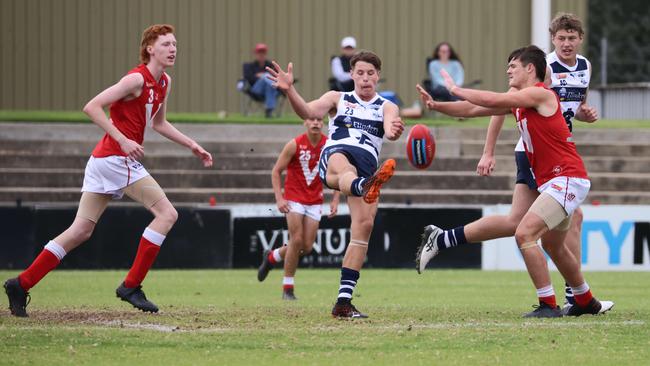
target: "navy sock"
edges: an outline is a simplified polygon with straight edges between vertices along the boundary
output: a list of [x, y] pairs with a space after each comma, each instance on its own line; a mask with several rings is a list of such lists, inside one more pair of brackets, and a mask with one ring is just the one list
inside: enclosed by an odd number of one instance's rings
[[363, 196], [363, 188], [362, 188], [364, 181], [365, 183], [365, 178], [359, 177], [355, 178], [352, 183], [350, 189], [353, 196], [355, 196], [359, 197]]
[[462, 226], [449, 230], [445, 230], [442, 234], [437, 237], [437, 241], [438, 249], [442, 250], [457, 246], [463, 244], [467, 244], [464, 232], [464, 226]]
[[338, 304], [351, 302], [353, 292], [358, 280], [360, 275], [359, 271], [344, 267], [341, 267], [341, 277], [338, 297], [337, 302]]

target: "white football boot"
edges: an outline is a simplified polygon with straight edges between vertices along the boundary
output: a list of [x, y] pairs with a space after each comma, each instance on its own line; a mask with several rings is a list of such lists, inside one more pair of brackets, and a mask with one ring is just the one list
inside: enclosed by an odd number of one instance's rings
[[439, 252], [437, 244], [437, 237], [445, 232], [438, 227], [433, 225], [429, 225], [424, 228], [421, 241], [416, 257], [416, 269], [420, 275], [424, 270], [429, 261], [435, 257]]

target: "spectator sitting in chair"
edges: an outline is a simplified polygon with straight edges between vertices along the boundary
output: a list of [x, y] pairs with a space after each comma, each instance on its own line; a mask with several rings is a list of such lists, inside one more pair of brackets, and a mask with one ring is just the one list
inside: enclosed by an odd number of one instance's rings
[[255, 60], [252, 62], [244, 65], [244, 78], [251, 85], [249, 92], [257, 100], [265, 102], [265, 117], [270, 118], [276, 106], [278, 90], [273, 87], [271, 82], [266, 76], [266, 67], [272, 67], [271, 62], [267, 60], [268, 46], [263, 43], [258, 43], [254, 49], [254, 54]]
[[349, 36], [342, 39], [341, 44], [341, 55], [332, 58], [331, 62], [331, 66], [334, 83], [331, 87], [334, 90], [346, 92], [354, 90], [354, 83], [351, 77], [350, 72], [351, 68], [350, 61], [356, 50], [356, 42], [355, 38]]
[[446, 87], [440, 71], [443, 69], [452, 77], [456, 85], [462, 86], [464, 82], [464, 71], [462, 63], [454, 50], [448, 42], [442, 42], [434, 49], [433, 59], [428, 66], [429, 74], [431, 78], [432, 87], [431, 94], [434, 99], [440, 101], [455, 101], [459, 99], [450, 94]]

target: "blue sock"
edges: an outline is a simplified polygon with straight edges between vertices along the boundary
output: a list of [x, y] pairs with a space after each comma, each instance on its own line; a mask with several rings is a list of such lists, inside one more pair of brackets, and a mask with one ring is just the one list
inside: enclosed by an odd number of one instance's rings
[[359, 197], [363, 196], [363, 182], [364, 184], [366, 178], [358, 177], [357, 178], [353, 180], [352, 184], [350, 189], [353, 196], [355, 196]]
[[338, 298], [336, 303], [345, 303], [351, 301], [353, 292], [358, 280], [360, 275], [359, 271], [344, 267], [341, 267], [341, 277]]
[[462, 226], [449, 230], [445, 230], [442, 234], [437, 237], [437, 241], [438, 249], [442, 250], [457, 246], [463, 244], [467, 244], [464, 232], [464, 226]]
[[575, 301], [574, 296], [572, 289], [567, 282], [566, 284], [565, 282], [565, 296], [567, 303], [572, 304], [570, 305], [575, 305]]

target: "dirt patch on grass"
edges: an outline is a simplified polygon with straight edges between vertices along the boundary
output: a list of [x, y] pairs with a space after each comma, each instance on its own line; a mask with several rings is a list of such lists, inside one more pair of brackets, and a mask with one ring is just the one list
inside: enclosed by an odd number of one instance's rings
[[111, 322], [109, 321], [131, 320], [141, 315], [140, 313], [129, 311], [103, 310], [67, 309], [59, 309], [55, 310], [35, 310], [30, 313], [30, 319], [34, 321], [42, 322], [68, 324], [74, 323], [83, 324], [93, 324]]

